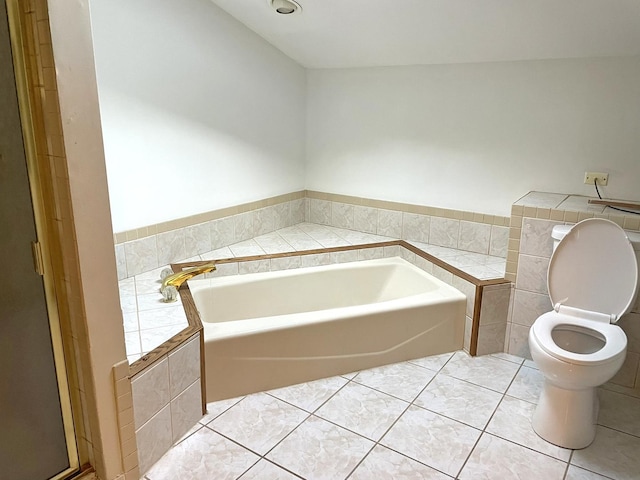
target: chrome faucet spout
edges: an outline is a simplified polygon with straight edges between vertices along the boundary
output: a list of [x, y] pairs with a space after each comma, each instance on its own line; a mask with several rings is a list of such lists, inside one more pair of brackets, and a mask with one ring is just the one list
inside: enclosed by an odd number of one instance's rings
[[211, 272], [216, 270], [216, 265], [213, 263], [206, 264], [190, 268], [176, 273], [170, 274], [163, 278], [162, 284], [160, 290], [164, 298], [164, 302], [168, 303], [177, 301], [178, 291], [182, 284], [194, 277], [203, 274]]

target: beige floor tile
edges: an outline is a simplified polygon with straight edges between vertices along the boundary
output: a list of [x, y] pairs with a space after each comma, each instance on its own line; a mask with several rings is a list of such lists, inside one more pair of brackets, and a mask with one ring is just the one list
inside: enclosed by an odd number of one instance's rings
[[568, 461], [571, 454], [571, 450], [559, 447], [544, 440], [536, 434], [531, 425], [531, 419], [535, 410], [536, 405], [525, 401], [505, 396], [499, 406], [486, 429], [487, 432], [523, 446], [564, 461]]
[[566, 463], [560, 461], [497, 437], [485, 433], [478, 442], [458, 478], [462, 480], [505, 480], [509, 479], [528, 480], [562, 480], [566, 469]]
[[246, 397], [211, 422], [207, 426], [259, 454], [265, 454], [305, 419], [309, 413], [264, 393], [260, 393]]
[[502, 394], [440, 373], [434, 379], [420, 395], [414, 403], [419, 406], [482, 430], [486, 425], [502, 398]]
[[281, 388], [269, 391], [269, 394], [306, 411], [313, 412], [330, 398], [348, 382], [348, 379], [341, 377], [332, 377]]
[[519, 368], [517, 364], [490, 356], [472, 357], [464, 352], [456, 352], [451, 360], [443, 367], [442, 372], [450, 376], [476, 384], [500, 392], [505, 392], [513, 379]]
[[170, 450], [149, 470], [146, 476], [149, 480], [206, 480], [215, 478], [217, 480], [234, 480], [259, 460], [258, 456], [205, 427], [204, 427]]
[[476, 429], [413, 405], [402, 416], [383, 438], [380, 443], [396, 451], [452, 476], [457, 475], [476, 442], [481, 432]]
[[633, 436], [604, 427], [598, 425], [594, 442], [587, 448], [575, 451], [571, 460], [572, 464], [617, 480], [635, 480], [639, 479], [640, 465], [640, 438]]
[[377, 445], [373, 450], [358, 467], [349, 478], [350, 480], [446, 480], [451, 478], [442, 473], [385, 447]]
[[278, 445], [267, 455], [268, 459], [308, 480], [331, 480], [344, 479], [352, 471], [371, 449], [375, 445], [371, 441], [315, 416], [311, 416]]
[[372, 389], [355, 383], [349, 383], [318, 410], [316, 415], [373, 440], [377, 441], [399, 417], [409, 405], [408, 403]]
[[437, 372], [406, 362], [383, 366], [363, 371], [358, 374], [354, 379], [354, 381], [409, 402], [413, 401], [416, 397], [433, 378]]

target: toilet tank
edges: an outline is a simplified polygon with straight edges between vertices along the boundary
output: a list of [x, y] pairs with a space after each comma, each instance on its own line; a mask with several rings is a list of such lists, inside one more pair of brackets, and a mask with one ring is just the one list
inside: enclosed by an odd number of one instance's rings
[[[571, 229], [574, 225], [557, 225], [552, 228], [553, 250], [555, 251], [559, 243]], [[640, 232], [632, 232], [624, 230], [635, 252], [639, 273], [640, 271]], [[640, 282], [639, 283], [634, 306], [631, 311], [640, 312]]]

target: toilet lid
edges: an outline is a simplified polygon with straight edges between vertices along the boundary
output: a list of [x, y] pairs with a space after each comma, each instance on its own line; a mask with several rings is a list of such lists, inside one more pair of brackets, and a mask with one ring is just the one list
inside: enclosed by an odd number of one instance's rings
[[575, 225], [559, 244], [551, 257], [547, 280], [549, 295], [553, 304], [560, 304], [588, 311], [612, 315], [617, 319], [629, 310], [634, 299], [638, 281], [638, 267], [634, 250], [623, 229], [609, 220], [593, 218], [585, 220]]

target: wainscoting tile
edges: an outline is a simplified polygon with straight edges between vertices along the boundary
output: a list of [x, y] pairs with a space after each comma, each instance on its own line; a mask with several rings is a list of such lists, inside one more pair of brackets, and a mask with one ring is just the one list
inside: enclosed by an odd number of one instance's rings
[[529, 327], [541, 315], [552, 310], [551, 302], [548, 295], [539, 293], [529, 292], [524, 290], [516, 289], [514, 295], [512, 322], [521, 325]]
[[502, 323], [495, 323], [487, 325], [481, 325], [478, 332], [477, 355], [485, 355], [500, 352], [504, 350], [507, 325], [506, 322]]
[[562, 224], [562, 222], [530, 218], [525, 218], [523, 221], [520, 245], [520, 254], [532, 255], [542, 257], [550, 257], [553, 249], [553, 240], [551, 234], [554, 226]]
[[136, 431], [136, 439], [138, 450], [139, 468], [141, 472], [145, 472], [151, 468], [169, 449], [172, 445], [171, 418], [170, 406], [168, 404], [147, 422]]
[[260, 260], [241, 262], [238, 265], [238, 270], [240, 275], [253, 273], [268, 272], [270, 271], [270, 262], [269, 258], [264, 260]]
[[170, 392], [171, 398], [174, 398], [200, 377], [200, 334], [196, 334], [193, 338], [168, 355], [168, 360], [170, 384]]
[[290, 202], [290, 222], [287, 226], [293, 225], [304, 222], [305, 220], [306, 199], [298, 199]]
[[510, 327], [508, 349], [508, 353], [531, 360], [531, 356], [528, 343], [529, 327], [511, 323]]
[[140, 428], [144, 424], [153, 416], [169, 403], [170, 399], [168, 359], [164, 359], [135, 376], [132, 380], [132, 390], [134, 409], [134, 421], [136, 428]]
[[498, 323], [502, 324], [506, 324], [508, 315], [509, 304], [511, 292], [511, 284], [505, 284], [503, 285], [493, 285], [484, 287], [480, 316], [480, 325], [486, 325]]
[[318, 266], [327, 265], [331, 264], [331, 255], [328, 253], [317, 254], [307, 255], [301, 256], [301, 267], [311, 267]]
[[640, 399], [600, 388], [598, 392], [600, 403], [600, 407], [598, 419], [598, 424], [610, 428], [639, 437], [640, 435], [640, 418], [638, 414], [640, 411]]
[[312, 198], [313, 199], [309, 199], [310, 211], [310, 222], [317, 224], [324, 225], [331, 225], [331, 202]]
[[191, 255], [186, 255], [184, 229], [178, 229], [167, 232], [161, 233], [157, 235], [158, 263], [160, 265], [164, 265], [178, 261], [186, 258]]
[[232, 217], [234, 222], [234, 243], [242, 242], [246, 240], [250, 239], [256, 236], [254, 225], [254, 212], [250, 211], [235, 215]]
[[301, 256], [291, 256], [293, 257], [271, 258], [270, 261], [270, 271], [277, 271], [291, 269], [300, 268], [302, 263], [301, 262]]
[[[560, 461], [494, 436], [484, 433], [459, 476], [460, 480], [492, 480], [516, 478], [523, 480], [538, 480], [543, 478], [549, 480], [562, 480], [566, 467], [566, 463]], [[509, 461], [505, 462], [506, 457]]]
[[254, 226], [253, 224], [254, 237], [272, 232], [276, 229], [275, 224], [275, 209], [272, 205], [267, 207], [263, 208], [253, 211], [253, 218]]
[[198, 423], [198, 420], [202, 418], [202, 391], [199, 377], [194, 383], [189, 386], [172, 400], [170, 404], [171, 412], [171, 421], [173, 442], [175, 443], [193, 427]]
[[346, 477], [373, 447], [374, 443], [362, 437], [315, 416], [311, 417], [301, 425], [267, 455], [268, 459], [304, 478], [312, 478], [316, 480], [332, 480]]
[[346, 263], [356, 261], [358, 261], [358, 250], [348, 250], [350, 251], [334, 252], [330, 253], [331, 261], [332, 264], [339, 263]]
[[544, 257], [532, 256], [520, 254], [519, 256], [516, 283], [516, 288], [542, 294], [547, 294], [547, 273], [549, 262], [549, 258]]
[[375, 259], [384, 258], [384, 251], [383, 247], [372, 248], [362, 249], [358, 250], [358, 260], [368, 260]]
[[116, 263], [118, 280], [122, 280], [127, 278], [127, 270], [126, 261], [125, 244], [119, 244], [114, 247], [115, 249]]
[[[291, 202], [283, 202], [272, 206], [274, 219], [274, 230], [288, 227], [292, 225], [291, 216]], [[300, 222], [304, 221], [303, 216]]]

